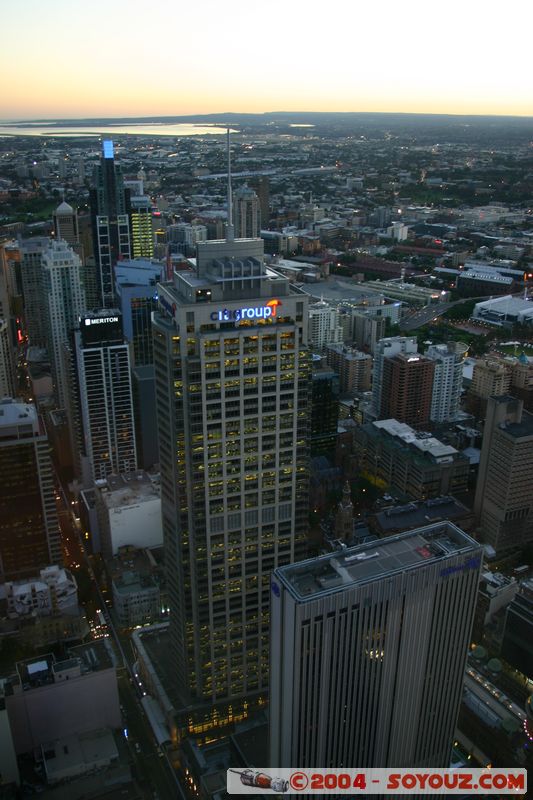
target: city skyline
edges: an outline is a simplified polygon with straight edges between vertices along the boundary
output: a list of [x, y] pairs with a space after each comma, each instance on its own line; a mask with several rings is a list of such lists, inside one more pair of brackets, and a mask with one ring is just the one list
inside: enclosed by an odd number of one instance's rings
[[[437, 7], [428, 12], [421, 0], [410, 0], [400, 8], [360, 8], [353, 14], [343, 0], [334, 0], [325, 16], [314, 2], [305, 11], [273, 1], [267, 14], [238, 0], [223, 5], [209, 0], [178, 10], [166, 0], [152, 15], [137, 1], [127, 4], [122, 0], [109, 4], [99, 0], [87, 8], [56, 0], [43, 4], [30, 0], [23, 4], [8, 3], [2, 11], [5, 31], [24, 31], [24, 36], [6, 36], [0, 64], [6, 78], [2, 118], [7, 120], [36, 118], [219, 113], [254, 113], [280, 110], [482, 114], [533, 116], [526, 57], [528, 25], [515, 25], [522, 9], [516, 0], [506, 6], [506, 15], [491, 16], [479, 2], [464, 5], [455, 0], [442, 13]], [[42, 58], [42, 42], [49, 42]], [[231, 58], [221, 56], [230, 48]]]
[[[147, 800], [220, 800], [231, 772], [241, 787], [286, 786], [280, 770], [321, 764], [333, 776], [373, 767], [418, 770], [483, 768], [499, 791], [500, 771], [512, 770], [522, 790], [533, 765], [533, 349], [533, 118], [357, 113], [229, 114], [96, 120], [0, 124], [0, 391], [0, 670], [0, 797], [124, 797]], [[268, 83], [279, 86], [275, 52], [305, 44], [309, 52], [296, 76], [306, 90], [322, 66], [333, 90], [331, 62], [341, 76], [346, 37], [340, 34], [337, 62], [306, 33], [316, 4], [279, 14], [277, 0], [262, 13], [203, 1], [192, 15], [164, 3], [153, 10], [135, 1], [122, 19], [97, 0], [86, 22], [57, 0], [46, 5], [47, 24], [30, 0], [29, 24], [9, 25], [24, 64], [34, 25], [41, 26], [42, 71], [54, 68], [57, 100], [84, 74], [89, 43], [94, 85], [130, 87], [170, 31], [184, 67], [175, 92], [195, 78], [187, 43], [225, 74], [243, 72], [240, 41], [253, 76], [257, 61]], [[370, 26], [365, 8], [349, 36], [372, 41], [373, 61], [353, 46], [347, 80], [358, 70], [367, 85], [392, 52], [398, 99], [402, 96], [401, 49], [387, 47], [386, 28], [405, 44], [405, 10], [380, 7], [383, 24]], [[483, 68], [497, 48], [485, 37], [483, 61], [469, 31], [461, 55]], [[451, 25], [431, 30], [428, 11], [420, 38], [436, 42]], [[323, 13], [349, 31], [339, 0]], [[467, 15], [453, 19], [454, 45], [465, 31]], [[78, 61], [71, 60], [70, 38], [80, 40]], [[406, 58], [421, 56], [413, 34]], [[337, 42], [326, 19], [322, 39]], [[433, 78], [425, 56], [418, 71]], [[152, 69], [155, 90], [164, 71]]]

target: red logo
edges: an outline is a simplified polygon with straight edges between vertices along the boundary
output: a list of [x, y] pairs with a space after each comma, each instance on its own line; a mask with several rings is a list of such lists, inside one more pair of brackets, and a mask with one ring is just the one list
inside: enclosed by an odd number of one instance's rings
[[276, 316], [276, 313], [277, 307], [282, 305], [282, 302], [278, 299], [272, 299], [266, 303], [266, 307], [268, 307], [272, 309], [272, 317]]

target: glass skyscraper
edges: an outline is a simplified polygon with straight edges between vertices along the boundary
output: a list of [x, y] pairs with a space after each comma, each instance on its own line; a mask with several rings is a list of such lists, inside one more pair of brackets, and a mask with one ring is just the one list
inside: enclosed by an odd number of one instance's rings
[[124, 181], [120, 165], [115, 164], [113, 142], [104, 140], [102, 158], [95, 169], [94, 178], [94, 185], [90, 192], [90, 198], [94, 253], [96, 262], [98, 288], [102, 307], [108, 308], [114, 306], [114, 292], [113, 267], [119, 260], [131, 258], [131, 239], [130, 216], [131, 209], [130, 190], [124, 187]]

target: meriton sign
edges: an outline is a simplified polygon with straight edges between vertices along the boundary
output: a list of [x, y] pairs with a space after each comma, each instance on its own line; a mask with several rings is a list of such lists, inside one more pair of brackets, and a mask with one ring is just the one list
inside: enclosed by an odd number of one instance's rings
[[224, 322], [229, 321], [238, 321], [244, 319], [265, 319], [276, 316], [277, 307], [282, 305], [281, 301], [277, 299], [272, 299], [263, 306], [257, 308], [251, 307], [245, 307], [233, 310], [223, 309], [218, 311], [212, 312], [210, 316], [211, 320]]

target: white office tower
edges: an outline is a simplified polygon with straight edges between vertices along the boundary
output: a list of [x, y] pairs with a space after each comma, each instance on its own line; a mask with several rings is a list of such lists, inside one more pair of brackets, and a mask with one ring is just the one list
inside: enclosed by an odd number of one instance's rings
[[344, 332], [342, 327], [338, 310], [324, 301], [319, 301], [310, 305], [309, 310], [309, 343], [314, 352], [320, 352], [329, 344], [333, 344], [342, 343], [344, 336]]
[[92, 485], [92, 481], [105, 479], [108, 475], [134, 471], [137, 467], [137, 462], [129, 348], [123, 337], [120, 311], [113, 309], [105, 309], [94, 312], [87, 312], [80, 317], [80, 329], [75, 334], [74, 358], [73, 369], [77, 376], [76, 401], [79, 409], [70, 416], [76, 431], [81, 427], [82, 439], [78, 446], [81, 465], [81, 478], [85, 486]]
[[235, 191], [233, 201], [233, 207], [235, 230], [235, 236], [238, 238], [258, 238], [261, 226], [260, 202], [258, 197], [254, 190], [245, 185]]
[[482, 561], [482, 547], [450, 522], [442, 522], [378, 541], [276, 569], [272, 577], [271, 612], [270, 767], [449, 767]]
[[450, 343], [430, 346], [425, 355], [433, 360], [435, 365], [430, 419], [434, 422], [454, 421], [458, 418], [463, 376], [463, 361], [469, 346], [461, 343], [451, 342]]
[[70, 339], [71, 332], [78, 327], [80, 315], [85, 311], [85, 294], [81, 281], [81, 261], [65, 240], [50, 240], [48, 249], [43, 252], [41, 278], [42, 290], [41, 294], [42, 304], [41, 312], [44, 322], [45, 339], [53, 373], [55, 394], [60, 408], [65, 408], [67, 401], [65, 383], [67, 379], [64, 368], [63, 349]]
[[160, 450], [162, 512], [168, 587], [171, 607], [171, 644], [184, 710], [180, 720], [185, 732], [199, 733], [222, 728], [265, 704], [268, 688], [270, 571], [276, 566], [296, 561], [304, 555], [308, 521], [308, 432], [310, 416], [310, 356], [307, 345], [307, 296], [291, 288], [288, 281], [264, 265], [262, 239], [234, 239], [230, 213], [227, 239], [198, 243], [196, 270], [175, 272], [173, 284], [158, 285], [159, 310], [153, 314], [156, 396]]
[[373, 412], [377, 419], [381, 414], [382, 397], [382, 387], [384, 363], [385, 358], [391, 357], [401, 353], [404, 354], [417, 354], [418, 350], [417, 337], [391, 337], [382, 339], [376, 343], [374, 354], [372, 389], [373, 395], [372, 400]]

